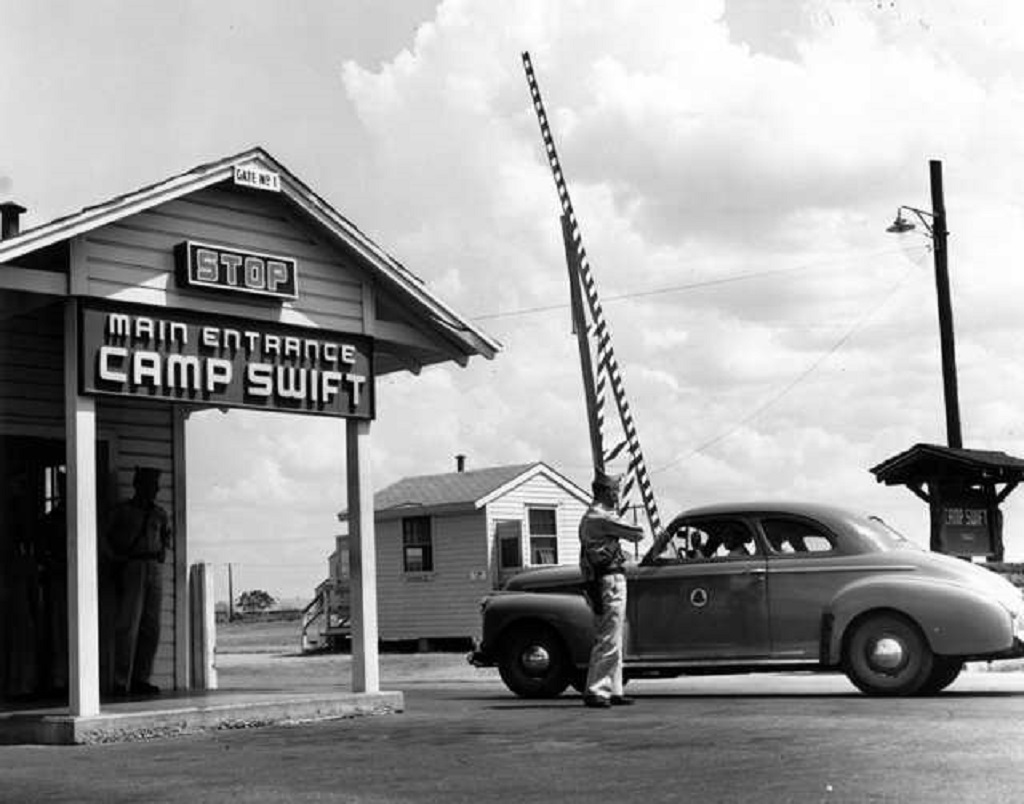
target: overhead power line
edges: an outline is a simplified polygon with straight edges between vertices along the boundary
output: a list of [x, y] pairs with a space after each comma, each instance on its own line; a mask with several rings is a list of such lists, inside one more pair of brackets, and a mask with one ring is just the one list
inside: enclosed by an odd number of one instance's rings
[[690, 451], [657, 468], [651, 470], [651, 474], [658, 474], [693, 456], [703, 453], [740, 430], [746, 424], [758, 417], [765, 411], [777, 403], [811, 375], [829, 358], [841, 349], [876, 315], [881, 311], [906, 281], [915, 267], [921, 263], [918, 259], [912, 267], [907, 269], [889, 289], [881, 301], [853, 323], [838, 340], [809, 365], [810, 366], [745, 416], [720, 434], [704, 442]]
[[[791, 267], [750, 272], [715, 278], [659, 288], [636, 291], [602, 297], [605, 303], [645, 297], [662, 295], [712, 287], [802, 271], [847, 264], [852, 260], [867, 260], [898, 253], [905, 254], [912, 249], [899, 248], [839, 259], [810, 263]], [[472, 321], [479, 321], [520, 316], [568, 309], [571, 306], [567, 303], [559, 303], [484, 314], [470, 317]], [[911, 250], [927, 252], [929, 246], [923, 245]]]

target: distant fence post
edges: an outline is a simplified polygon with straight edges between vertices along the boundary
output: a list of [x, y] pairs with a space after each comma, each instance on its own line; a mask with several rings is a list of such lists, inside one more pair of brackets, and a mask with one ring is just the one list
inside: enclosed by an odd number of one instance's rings
[[217, 671], [215, 661], [216, 629], [214, 593], [214, 580], [211, 563], [199, 563], [191, 565], [189, 582], [190, 598], [190, 625], [191, 689], [208, 690], [217, 689]]

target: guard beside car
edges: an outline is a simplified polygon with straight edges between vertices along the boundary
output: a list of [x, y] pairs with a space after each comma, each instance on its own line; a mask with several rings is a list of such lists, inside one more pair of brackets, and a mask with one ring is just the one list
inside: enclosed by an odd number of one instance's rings
[[595, 618], [595, 636], [590, 655], [584, 700], [586, 706], [596, 708], [632, 704], [632, 699], [623, 696], [622, 663], [622, 648], [626, 601], [625, 556], [621, 544], [622, 538], [636, 543], [643, 537], [642, 529], [623, 520], [618, 513], [620, 478], [597, 472], [592, 485], [593, 501], [581, 520], [579, 528], [581, 572]]

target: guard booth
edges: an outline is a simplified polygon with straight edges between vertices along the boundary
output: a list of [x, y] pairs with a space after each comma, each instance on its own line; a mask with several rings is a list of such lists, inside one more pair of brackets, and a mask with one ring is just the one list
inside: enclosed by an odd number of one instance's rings
[[1017, 486], [1024, 475], [1024, 460], [1000, 452], [955, 448], [926, 444], [916, 445], [870, 469], [879, 482], [889, 485], [904, 485], [929, 505], [931, 526], [930, 543], [931, 550], [971, 560], [979, 556], [989, 562], [1003, 562], [1003, 517], [999, 506]]
[[[191, 411], [232, 407], [334, 417], [346, 430], [346, 454], [337, 457], [355, 519], [352, 529], [353, 693], [379, 693], [373, 515], [369, 452], [378, 376], [449, 361], [465, 365], [472, 355], [492, 358], [499, 344], [447, 307], [416, 277], [261, 148], [254, 148], [22, 232], [18, 204], [0, 205], [0, 714], [56, 706], [71, 725], [113, 711], [104, 695], [109, 644], [97, 541], [106, 514], [117, 500], [131, 498], [134, 467], [150, 466], [161, 471], [157, 502], [170, 514], [174, 542], [164, 563], [160, 641], [152, 680], [164, 691], [178, 695], [207, 686], [207, 678], [195, 669], [196, 650], [190, 584], [186, 483], [185, 429]], [[82, 741], [67, 732], [49, 741]]]

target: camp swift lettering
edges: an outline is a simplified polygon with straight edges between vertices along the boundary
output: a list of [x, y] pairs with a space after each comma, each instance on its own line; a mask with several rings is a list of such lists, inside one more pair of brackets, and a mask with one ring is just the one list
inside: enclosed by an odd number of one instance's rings
[[[173, 354], [165, 356], [157, 352], [141, 350], [132, 351], [122, 347], [101, 346], [98, 362], [98, 374], [101, 381], [156, 391], [216, 394], [227, 390], [233, 382], [234, 368], [230, 360]], [[351, 407], [357, 408], [367, 380], [365, 376], [353, 373], [260, 363], [249, 363], [245, 368], [243, 394], [257, 398], [329, 404], [340, 394], [347, 396]]]
[[329, 403], [340, 392], [347, 394], [353, 407], [358, 407], [366, 377], [348, 372], [322, 371], [257, 363], [248, 365], [246, 372], [247, 392], [254, 396], [258, 396]]

